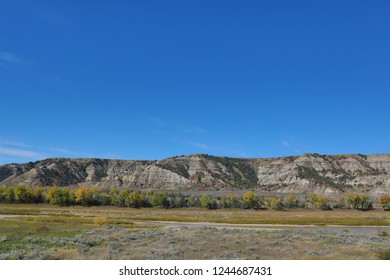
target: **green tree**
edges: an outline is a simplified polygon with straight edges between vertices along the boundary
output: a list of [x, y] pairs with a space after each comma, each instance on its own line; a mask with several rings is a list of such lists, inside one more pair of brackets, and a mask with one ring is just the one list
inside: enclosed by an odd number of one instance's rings
[[164, 208], [166, 209], [169, 208], [170, 204], [168, 198], [168, 194], [166, 193], [156, 193], [158, 194], [154, 194], [151, 198], [151, 203], [153, 207]]
[[200, 199], [196, 196], [190, 195], [189, 197], [188, 195], [187, 202], [187, 207], [201, 207]]
[[47, 192], [45, 198], [48, 202], [49, 203], [53, 205], [67, 206], [75, 204], [75, 193], [67, 188], [63, 188], [51, 187]]
[[23, 203], [31, 203], [32, 201], [32, 191], [31, 187], [29, 187], [20, 185], [15, 187], [14, 188], [14, 198], [16, 202]]
[[121, 190], [116, 197], [116, 205], [120, 207], [130, 206], [130, 201], [129, 194], [130, 194], [128, 190]]
[[15, 198], [14, 189], [15, 188], [9, 187], [8, 186], [5, 192], [5, 202], [9, 203], [13, 203], [15, 202]]
[[308, 202], [310, 203], [312, 208], [315, 207], [316, 204], [318, 200], [318, 195], [314, 193], [310, 193], [309, 196]]
[[361, 204], [361, 196], [360, 198], [359, 194], [349, 192], [347, 193], [346, 194], [347, 200], [347, 204], [349, 208], [358, 209]]
[[129, 194], [129, 206], [135, 208], [140, 208], [143, 204], [143, 198], [142, 194], [138, 191], [134, 191]]
[[371, 200], [370, 202], [370, 198], [366, 195], [362, 195], [360, 198], [360, 209], [365, 211], [369, 210], [373, 210], [373, 206]]
[[218, 207], [218, 205], [215, 199], [209, 195], [203, 194], [200, 198], [200, 203], [202, 208], [206, 208], [210, 210], [213, 209], [217, 209]]
[[109, 194], [108, 194], [110, 198], [110, 201], [112, 205], [119, 206], [119, 193], [118, 189], [114, 187], [109, 190]]
[[5, 200], [5, 199], [7, 188], [6, 186], [0, 186], [0, 202], [4, 202]]
[[46, 189], [43, 187], [36, 187], [32, 189], [31, 198], [33, 203], [44, 203], [45, 199], [45, 195]]

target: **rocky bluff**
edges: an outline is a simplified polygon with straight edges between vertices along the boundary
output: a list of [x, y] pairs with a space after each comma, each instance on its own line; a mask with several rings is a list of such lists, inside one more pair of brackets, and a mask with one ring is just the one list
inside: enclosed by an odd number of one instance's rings
[[372, 155], [362, 155], [358, 154], [344, 155], [331, 155], [305, 154], [301, 156], [295, 156], [275, 158], [254, 158], [250, 159], [221, 157], [199, 154], [168, 158], [161, 160], [135, 160], [83, 159], [54, 158], [23, 164], [10, 164], [0, 165], [0, 185], [13, 186], [17, 185], [40, 186], [78, 186], [82, 185], [106, 188], [121, 188], [144, 189], [167, 191], [228, 191], [253, 189], [257, 191], [304, 193], [310, 192], [335, 194], [348, 191], [368, 193], [372, 195], [377, 195], [390, 192], [390, 154]]

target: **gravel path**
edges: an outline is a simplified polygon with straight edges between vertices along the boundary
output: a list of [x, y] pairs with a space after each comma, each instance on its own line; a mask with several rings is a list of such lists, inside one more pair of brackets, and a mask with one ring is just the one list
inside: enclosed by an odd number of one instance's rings
[[14, 217], [18, 215], [4, 215], [0, 214], [0, 219], [3, 219], [9, 217]]

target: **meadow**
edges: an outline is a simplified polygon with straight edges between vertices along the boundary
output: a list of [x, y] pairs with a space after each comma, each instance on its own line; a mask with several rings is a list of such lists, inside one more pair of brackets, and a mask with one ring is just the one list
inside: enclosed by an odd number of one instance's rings
[[[164, 209], [152, 208], [143, 208], [139, 209], [108, 206], [89, 207], [77, 206], [64, 207], [36, 204], [0, 204], [0, 259], [386, 259], [390, 250], [389, 213], [382, 210], [362, 211], [351, 209], [341, 209], [330, 211], [324, 211], [317, 209], [290, 209], [280, 210], [226, 209], [210, 210], [199, 208]], [[346, 228], [354, 226], [375, 227], [378, 231], [372, 234], [353, 233]], [[336, 225], [347, 227], [341, 232], [327, 232], [320, 230], [312, 231], [318, 227], [329, 228]]]

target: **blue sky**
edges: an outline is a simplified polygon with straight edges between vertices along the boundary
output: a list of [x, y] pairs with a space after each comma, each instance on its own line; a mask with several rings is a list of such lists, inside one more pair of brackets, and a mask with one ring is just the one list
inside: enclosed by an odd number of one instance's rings
[[200, 153], [238, 157], [274, 157], [312, 152], [326, 154], [361, 153], [390, 153], [390, 35], [390, 1], [287, 1], [269, 0], [247, 1], [70, 1], [42, 1], [0, 0], [0, 163], [33, 161], [49, 157], [94, 157], [128, 159], [160, 159], [176, 155]]

